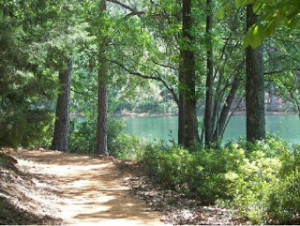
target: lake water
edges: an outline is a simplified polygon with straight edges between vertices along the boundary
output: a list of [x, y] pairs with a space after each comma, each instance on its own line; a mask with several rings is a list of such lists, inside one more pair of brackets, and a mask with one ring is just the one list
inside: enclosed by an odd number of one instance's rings
[[[173, 139], [177, 141], [178, 120], [177, 116], [161, 116], [157, 117], [121, 117], [126, 120], [126, 128], [127, 133], [131, 134], [135, 134], [141, 137], [144, 137], [148, 140], [154, 140], [152, 139], [161, 140], [159, 139], [168, 140]], [[293, 143], [300, 142], [300, 120], [298, 115], [288, 115], [266, 115], [266, 129], [268, 133], [273, 133]], [[237, 115], [232, 117], [228, 125], [224, 135], [224, 141], [236, 140], [240, 137], [246, 137], [246, 119], [245, 115]]]

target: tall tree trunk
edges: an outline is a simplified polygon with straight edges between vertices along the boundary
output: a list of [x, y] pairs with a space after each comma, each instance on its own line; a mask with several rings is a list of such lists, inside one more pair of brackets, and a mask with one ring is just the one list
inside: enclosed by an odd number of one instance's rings
[[[178, 67], [178, 78], [179, 82], [178, 89], [179, 96], [178, 101], [178, 144], [184, 146], [186, 142], [185, 143], [186, 135], [185, 116], [185, 90], [184, 86], [185, 82], [183, 67], [183, 47], [181, 41], [179, 41], [180, 51], [180, 59]], [[182, 23], [182, 11], [178, 14], [176, 18], [178, 23]], [[178, 5], [181, 5], [182, 1], [183, 0], [176, 0]], [[178, 36], [182, 38], [182, 33]]]
[[[181, 60], [179, 64], [179, 88], [178, 86], [179, 92], [178, 113], [178, 144], [182, 145], [183, 146], [185, 145], [186, 135], [185, 116], [185, 89], [182, 87], [185, 81], [184, 80], [183, 64], [182, 60]], [[182, 55], [182, 51], [180, 51], [180, 55], [182, 59], [183, 56]]]
[[[254, 50], [250, 45], [246, 49], [246, 109], [247, 117], [246, 121], [247, 129], [247, 140], [251, 142], [265, 138], [265, 117], [264, 94], [264, 84], [263, 61], [263, 49], [261, 45]], [[247, 6], [247, 31], [257, 20], [257, 16], [254, 12], [252, 3]]]
[[100, 17], [101, 21], [103, 21], [102, 25], [103, 25], [102, 29], [104, 29], [99, 36], [99, 42], [98, 65], [99, 63], [98, 70], [98, 112], [97, 123], [96, 144], [96, 148], [95, 153], [97, 154], [108, 155], [107, 142], [107, 117], [108, 103], [106, 83], [107, 77], [107, 64], [105, 59], [106, 55], [107, 39], [104, 28], [106, 27], [105, 23], [103, 19], [106, 9], [106, 0], [101, 0], [99, 9]]
[[196, 104], [195, 81], [195, 58], [193, 50], [193, 44], [194, 40], [192, 34], [192, 27], [191, 4], [191, 0], [183, 0], [182, 11], [182, 39], [184, 47], [181, 46], [181, 53], [183, 66], [182, 70], [184, 75], [184, 84], [185, 93], [184, 91], [185, 110], [184, 114], [185, 118], [185, 124], [186, 134], [184, 142], [184, 146], [191, 147], [195, 141], [199, 141], [198, 130], [198, 125], [196, 111]]
[[59, 72], [59, 82], [60, 86], [59, 93], [57, 101], [56, 110], [56, 116], [54, 132], [51, 149], [53, 150], [66, 151], [68, 150], [68, 143], [69, 121], [69, 108], [70, 90], [71, 80], [72, 64], [72, 60], [68, 59], [66, 63], [66, 68], [63, 70]]
[[207, 49], [207, 68], [206, 89], [206, 94], [205, 113], [204, 117], [205, 135], [205, 143], [206, 147], [210, 147], [211, 141], [212, 143], [213, 131], [212, 110], [212, 105], [213, 105], [212, 101], [213, 83], [213, 52], [212, 43], [211, 32], [213, 24], [212, 13], [212, 0], [207, 0], [207, 7], [208, 13], [206, 17], [206, 21]]

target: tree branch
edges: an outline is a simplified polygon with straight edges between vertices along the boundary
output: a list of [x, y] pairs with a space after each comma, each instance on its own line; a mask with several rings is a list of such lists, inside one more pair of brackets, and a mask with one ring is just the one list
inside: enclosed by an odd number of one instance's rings
[[282, 73], [288, 71], [300, 71], [300, 68], [290, 68], [292, 69], [287, 69], [276, 71], [265, 72], [264, 75], [268, 75]]
[[132, 16], [136, 16], [135, 15], [139, 17], [143, 15], [145, 12], [141, 11], [134, 11], [130, 13], [125, 16], [125, 18]]
[[78, 94], [82, 95], [91, 96], [91, 93], [87, 92], [84, 92], [76, 90], [72, 88], [70, 88], [71, 91]]
[[152, 60], [153, 63], [159, 66], [171, 69], [177, 71], [178, 69], [178, 67], [170, 65], [168, 65], [154, 61]]
[[127, 14], [125, 17], [133, 16], [135, 15], [139, 16], [139, 17], [145, 13], [144, 11], [137, 11], [136, 8], [134, 8], [121, 2], [117, 0], [106, 0], [108, 1], [115, 4], [120, 6], [125, 9], [129, 10], [132, 13]]
[[121, 68], [126, 71], [130, 74], [136, 76], [146, 79], [149, 79], [159, 81], [163, 84], [168, 91], [172, 94], [173, 98], [177, 105], [179, 104], [179, 101], [176, 93], [173, 88], [170, 87], [165, 80], [164, 80], [160, 77], [157, 76], [145, 75], [139, 72], [132, 71], [119, 62], [114, 60], [106, 59], [107, 61], [117, 65]]

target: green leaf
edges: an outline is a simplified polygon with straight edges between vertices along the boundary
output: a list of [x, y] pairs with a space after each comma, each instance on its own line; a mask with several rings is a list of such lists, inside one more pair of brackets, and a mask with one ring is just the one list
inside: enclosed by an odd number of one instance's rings
[[247, 33], [244, 44], [244, 48], [250, 46], [255, 49], [256, 48], [262, 43], [263, 39], [265, 36], [265, 31], [258, 25], [254, 25], [256, 26], [251, 27]]
[[242, 6], [241, 5], [241, 0], [235, 0], [235, 5], [238, 7]]
[[232, 13], [233, 10], [231, 5], [229, 4], [228, 3], [225, 7], [225, 11], [229, 13]]
[[220, 20], [224, 18], [225, 12], [224, 14], [224, 10], [222, 7], [217, 13], [218, 20], [219, 18]]

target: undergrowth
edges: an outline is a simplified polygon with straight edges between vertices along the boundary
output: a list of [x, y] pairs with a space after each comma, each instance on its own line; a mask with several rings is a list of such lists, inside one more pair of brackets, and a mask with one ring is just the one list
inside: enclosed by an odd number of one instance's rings
[[155, 181], [167, 189], [172, 189], [179, 190], [184, 193], [196, 196], [206, 204], [213, 203], [223, 207], [236, 209], [241, 217], [251, 220], [255, 224], [267, 223], [274, 224], [279, 224], [300, 223], [300, 144], [291, 145], [284, 141], [277, 138], [268, 138], [267, 140], [249, 144], [243, 140], [237, 143], [229, 143], [219, 149], [201, 149], [191, 152], [179, 146], [174, 145], [170, 147], [164, 145], [154, 144], [147, 145], [140, 160], [147, 174]]

